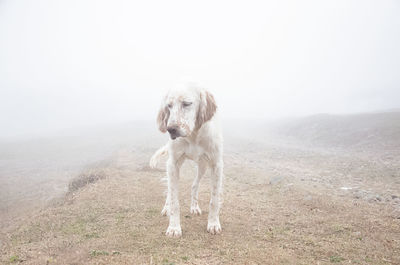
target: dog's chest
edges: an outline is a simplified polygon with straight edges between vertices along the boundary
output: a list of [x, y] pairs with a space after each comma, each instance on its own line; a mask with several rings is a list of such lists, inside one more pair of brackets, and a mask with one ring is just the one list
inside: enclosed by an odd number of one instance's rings
[[191, 144], [186, 146], [184, 152], [186, 157], [190, 159], [195, 161], [199, 160], [199, 159], [204, 153], [204, 149], [199, 145], [198, 145]]

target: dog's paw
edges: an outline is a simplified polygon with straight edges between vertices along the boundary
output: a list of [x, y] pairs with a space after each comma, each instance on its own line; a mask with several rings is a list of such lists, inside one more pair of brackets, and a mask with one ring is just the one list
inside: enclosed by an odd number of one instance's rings
[[172, 237], [181, 237], [182, 235], [181, 227], [180, 226], [178, 227], [173, 227], [169, 226], [165, 234], [167, 235], [165, 236]]
[[202, 213], [202, 212], [199, 206], [198, 205], [197, 203], [196, 205], [192, 205], [190, 209], [190, 213], [194, 215], [201, 215]]
[[213, 235], [220, 234], [222, 229], [221, 230], [221, 226], [219, 222], [208, 222], [207, 229], [208, 232]]
[[168, 206], [164, 206], [161, 212], [161, 215], [164, 216], [169, 216], [170, 212], [170, 210]]

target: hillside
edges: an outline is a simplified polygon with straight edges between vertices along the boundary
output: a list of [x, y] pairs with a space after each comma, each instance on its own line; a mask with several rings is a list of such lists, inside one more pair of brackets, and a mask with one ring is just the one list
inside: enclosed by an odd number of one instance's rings
[[283, 137], [288, 137], [305, 143], [323, 147], [346, 148], [357, 150], [398, 152], [400, 149], [400, 111], [394, 111], [392, 112], [369, 113], [345, 115], [335, 115], [321, 114], [303, 118], [291, 119], [275, 123], [270, 127], [270, 131]]

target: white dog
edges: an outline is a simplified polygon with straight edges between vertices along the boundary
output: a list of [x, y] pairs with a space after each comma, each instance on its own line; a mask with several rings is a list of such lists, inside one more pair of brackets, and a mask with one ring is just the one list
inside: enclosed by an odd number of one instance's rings
[[168, 131], [171, 139], [153, 155], [150, 161], [150, 165], [153, 169], [162, 155], [168, 153], [169, 157], [167, 163], [168, 192], [164, 208], [161, 214], [169, 216], [169, 225], [165, 235], [169, 236], [178, 237], [182, 234], [180, 222], [180, 211], [178, 195], [178, 184], [180, 167], [186, 159], [191, 159], [197, 163], [197, 175], [194, 180], [192, 187], [191, 198], [191, 213], [197, 215], [201, 215], [201, 210], [198, 204], [198, 189], [200, 180], [209, 166], [211, 169], [211, 178], [212, 188], [208, 219], [207, 231], [212, 234], [219, 234], [221, 231], [219, 216], [222, 192], [223, 168], [223, 138], [217, 115], [217, 107], [213, 95], [203, 89], [193, 86], [186, 86], [170, 90], [164, 98], [157, 120], [160, 131], [164, 133]]

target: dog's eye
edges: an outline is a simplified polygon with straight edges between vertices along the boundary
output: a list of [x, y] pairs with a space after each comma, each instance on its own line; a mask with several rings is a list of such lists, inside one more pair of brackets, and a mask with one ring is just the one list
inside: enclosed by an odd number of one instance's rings
[[183, 102], [183, 106], [186, 107], [190, 106], [192, 103], [193, 102]]
[[169, 108], [172, 108], [172, 104], [167, 104], [168, 109]]

